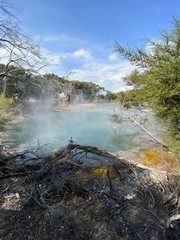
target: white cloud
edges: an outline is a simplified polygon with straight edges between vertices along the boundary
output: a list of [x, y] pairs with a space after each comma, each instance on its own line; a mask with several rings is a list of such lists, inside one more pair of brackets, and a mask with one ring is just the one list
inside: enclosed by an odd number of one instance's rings
[[77, 69], [72, 69], [72, 74], [71, 72], [70, 78], [73, 80], [87, 81], [91, 81], [96, 83], [102, 86], [107, 90], [113, 91], [115, 92], [122, 91], [124, 90], [126, 86], [122, 79], [125, 75], [133, 71], [135, 69], [128, 62], [124, 61], [120, 61], [116, 63], [113, 64], [108, 62], [104, 63], [96, 61], [96, 63], [94, 58], [93, 63], [87, 67], [75, 68]]
[[[125, 90], [126, 86], [122, 79], [124, 76], [135, 69], [126, 61], [119, 60], [117, 55], [113, 53], [108, 55], [108, 53], [106, 58], [102, 59], [92, 56], [89, 50], [85, 50], [84, 48], [80, 48], [72, 52], [62, 52], [54, 54], [54, 53], [49, 52], [45, 48], [41, 49], [44, 56], [49, 62], [49, 66], [41, 70], [41, 74], [48, 72], [54, 73], [60, 76], [65, 75], [70, 72], [69, 79], [74, 80], [95, 82], [97, 84], [104, 87], [107, 91], [108, 90], [116, 92]], [[0, 63], [6, 63], [7, 59], [7, 53], [4, 49], [0, 49], [0, 56], [1, 54]], [[65, 66], [65, 61], [67, 66], [68, 62], [72, 62], [70, 68]], [[77, 62], [77, 58], [78, 59], [82, 60]]]
[[[72, 80], [89, 81], [94, 82], [108, 90], [116, 92], [126, 89], [126, 84], [122, 81], [123, 77], [133, 71], [134, 67], [130, 65], [127, 61], [121, 59], [117, 53], [109, 53], [108, 49], [101, 45], [89, 43], [82, 39], [78, 39], [64, 35], [58, 36], [47, 36], [42, 40], [46, 43], [41, 50], [42, 50], [43, 54], [50, 64], [50, 65], [41, 71], [41, 75], [46, 72], [50, 72], [56, 74], [60, 76], [68, 76], [68, 78]], [[0, 49], [1, 56], [3, 56], [2, 49]], [[1, 60], [2, 63], [2, 57]]]
[[117, 53], [111, 53], [109, 56], [109, 60], [113, 62], [116, 61], [120, 60], [119, 59]]
[[[97, 57], [98, 52], [91, 54], [92, 50], [87, 49], [83, 48], [79, 48], [74, 51], [62, 52], [58, 54], [48, 54], [53, 58], [54, 56], [54, 62], [58, 61], [57, 62], [57, 66], [48, 67], [48, 71], [49, 70], [60, 76], [66, 75], [68, 71], [68, 78], [71, 80], [77, 80], [81, 81], [94, 82], [108, 90], [116, 92], [125, 90], [127, 87], [123, 81], [123, 77], [133, 71], [135, 68], [128, 62], [119, 58], [118, 57], [117, 53], [111, 53], [111, 54], [105, 52], [103, 58]], [[106, 57], [105, 54], [106, 53]]]
[[9, 58], [9, 54], [6, 49], [2, 48], [0, 48], [0, 63], [2, 64], [6, 64]]
[[82, 48], [80, 49], [79, 49], [74, 52], [73, 51], [73, 56], [78, 58], [82, 58], [81, 57], [88, 60], [89, 58], [90, 60], [91, 56], [90, 52]]
[[[40, 49], [43, 59], [46, 59], [48, 66], [45, 67], [40, 69], [40, 74], [43, 74], [47, 72], [48, 71], [53, 72], [53, 70], [57, 70], [61, 64], [62, 60], [61, 61], [61, 56], [58, 54], [53, 54], [48, 51], [44, 48], [42, 48]], [[10, 59], [10, 54], [8, 50], [7, 52], [7, 49], [0, 48], [0, 63], [2, 64], [6, 64], [8, 63]], [[14, 55], [12, 56], [14, 60], [20, 58], [22, 54], [22, 59], [24, 57], [21, 52], [16, 49], [14, 51]], [[29, 63], [30, 64], [36, 68], [37, 67], [38, 69], [38, 64], [37, 66], [34, 62], [33, 56], [32, 58], [30, 54], [29, 58], [27, 58], [27, 60]], [[19, 64], [20, 63], [23, 68], [24, 65], [25, 69], [26, 67], [27, 66], [22, 64], [25, 62], [20, 62], [22, 60], [19, 60]]]
[[61, 64], [61, 56], [58, 54], [53, 54], [48, 51], [47, 50], [43, 48], [42, 50], [41, 48], [42, 55], [43, 55], [46, 60], [47, 58], [47, 62], [48, 61], [50, 65], [57, 65]]

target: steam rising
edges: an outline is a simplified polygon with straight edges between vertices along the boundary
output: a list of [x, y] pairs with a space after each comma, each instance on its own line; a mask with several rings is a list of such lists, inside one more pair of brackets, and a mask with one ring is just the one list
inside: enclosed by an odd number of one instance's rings
[[29, 118], [22, 122], [15, 124], [14, 131], [10, 134], [9, 139], [14, 140], [16, 146], [22, 148], [26, 148], [30, 146], [38, 146], [36, 145], [45, 146], [44, 148], [45, 154], [68, 144], [71, 139], [79, 144], [86, 145], [90, 145], [102, 148], [110, 152], [125, 151], [137, 146], [138, 142], [136, 137], [140, 135], [140, 129], [133, 123], [129, 121], [112, 121], [113, 114], [117, 114], [121, 117], [123, 115], [118, 104], [104, 104], [91, 106], [82, 104], [69, 109], [56, 111], [37, 111]]

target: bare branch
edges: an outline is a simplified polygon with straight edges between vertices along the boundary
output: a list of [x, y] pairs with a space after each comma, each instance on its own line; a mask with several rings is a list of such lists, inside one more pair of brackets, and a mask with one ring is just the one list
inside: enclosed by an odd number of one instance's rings
[[[0, 74], [0, 83], [6, 75], [7, 79], [12, 76], [15, 72], [19, 72], [19, 69], [22, 69], [27, 72], [32, 73], [37, 73], [43, 66], [47, 65], [47, 62], [41, 51], [39, 46], [32, 41], [18, 26], [16, 16], [15, 18], [14, 10], [9, 4], [4, 1], [0, 2], [0, 49], [4, 50], [6, 56], [0, 56], [0, 63], [3, 59], [3, 65], [6, 59], [4, 70]], [[10, 67], [12, 66], [16, 67], [13, 69]]]

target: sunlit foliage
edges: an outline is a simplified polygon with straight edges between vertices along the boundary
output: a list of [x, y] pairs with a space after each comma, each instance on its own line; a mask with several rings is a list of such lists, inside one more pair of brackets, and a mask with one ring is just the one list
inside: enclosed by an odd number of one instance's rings
[[150, 50], [146, 51], [140, 48], [133, 49], [125, 48], [116, 41], [115, 50], [126, 58], [131, 63], [137, 67], [137, 70], [125, 78], [125, 81], [129, 84], [133, 85], [133, 90], [126, 93], [119, 93], [118, 98], [125, 106], [134, 105], [140, 105], [147, 104], [166, 124], [171, 135], [173, 135], [174, 140], [179, 142], [180, 138], [179, 131], [180, 133], [180, 62], [180, 21], [177, 17], [173, 17], [171, 32], [163, 31], [161, 33], [161, 39], [158, 41], [148, 40], [148, 45]]

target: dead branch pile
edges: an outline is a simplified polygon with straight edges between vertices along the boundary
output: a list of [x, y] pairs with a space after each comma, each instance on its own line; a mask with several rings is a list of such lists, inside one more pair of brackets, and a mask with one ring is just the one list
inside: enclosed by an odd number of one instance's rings
[[[126, 160], [112, 155], [104, 150], [90, 146], [84, 146], [71, 142], [70, 144], [46, 157], [26, 160], [19, 158], [24, 154], [19, 154], [12, 159], [12, 155], [0, 160], [0, 203], [1, 207], [0, 214], [0, 239], [60, 239], [64, 240], [69, 239], [134, 239], [180, 239], [179, 220], [178, 216], [180, 205], [179, 197], [180, 193], [177, 179], [172, 182], [164, 181], [154, 181], [151, 177], [148, 171], [131, 164]], [[86, 161], [90, 161], [89, 165]]]

